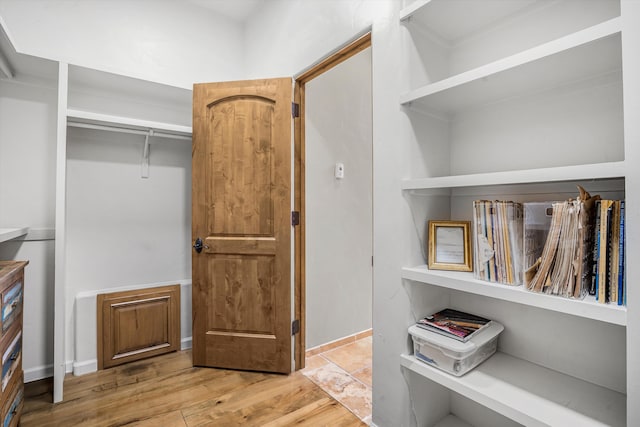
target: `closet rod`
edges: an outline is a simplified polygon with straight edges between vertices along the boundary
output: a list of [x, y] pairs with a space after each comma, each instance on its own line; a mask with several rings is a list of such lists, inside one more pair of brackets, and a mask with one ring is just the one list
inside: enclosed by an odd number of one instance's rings
[[153, 136], [175, 139], [186, 140], [192, 141], [190, 136], [181, 135], [159, 132], [154, 129], [144, 130], [136, 129], [132, 129], [124, 127], [111, 126], [76, 122], [68, 121], [67, 126], [82, 128], [98, 130], [103, 130], [107, 131], [125, 133], [146, 136], [150, 134], [150, 130], [153, 130]]

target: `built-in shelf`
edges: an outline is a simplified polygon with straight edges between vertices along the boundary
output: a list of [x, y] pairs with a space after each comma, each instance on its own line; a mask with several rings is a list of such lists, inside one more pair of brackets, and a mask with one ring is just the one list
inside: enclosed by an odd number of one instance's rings
[[411, 18], [414, 14], [423, 8], [432, 0], [415, 0], [400, 11], [399, 17], [401, 21], [404, 21]]
[[4, 58], [9, 76], [4, 77], [4, 72], [0, 71], [0, 79], [5, 80], [14, 80], [17, 82], [40, 86], [44, 83], [44, 87], [55, 87], [55, 82], [57, 77], [58, 63], [54, 61], [19, 53], [15, 49], [13, 41], [6, 32], [0, 21], [0, 57]]
[[570, 315], [582, 317], [613, 324], [627, 326], [627, 307], [608, 304], [597, 303], [594, 297], [588, 295], [583, 300], [566, 298], [528, 291], [524, 286], [518, 286], [506, 285], [479, 280], [473, 278], [473, 273], [435, 270], [429, 270], [426, 265], [414, 267], [406, 267], [402, 269], [402, 278], [422, 283], [507, 301], [559, 312]]
[[21, 228], [0, 228], [0, 243], [28, 234], [29, 228], [27, 227], [23, 227]]
[[406, 180], [402, 182], [402, 190], [408, 190], [450, 188], [518, 184], [555, 182], [621, 178], [625, 177], [625, 165], [624, 161], [614, 162], [533, 169], [495, 172], [437, 177]]
[[621, 40], [620, 36], [621, 22], [620, 18], [615, 18], [603, 23], [479, 67], [413, 90], [400, 96], [400, 104], [419, 103], [419, 109], [449, 114], [506, 99], [533, 94], [579, 82], [610, 75], [617, 81], [621, 81]]
[[168, 123], [137, 119], [129, 117], [123, 117], [80, 110], [72, 109], [67, 109], [67, 118], [68, 122], [112, 127], [117, 128], [123, 128], [144, 131], [151, 129], [164, 133], [190, 137], [192, 133], [192, 127]]
[[506, 2], [496, 2], [492, 5], [475, 1], [457, 1], [453, 3], [447, 0], [415, 0], [400, 11], [399, 16], [400, 22], [415, 18], [421, 21], [430, 28], [435, 28], [434, 32], [440, 37], [448, 41], [464, 37], [520, 11], [535, 4], [532, 0], [510, 0]]
[[463, 377], [456, 377], [432, 367], [418, 360], [413, 355], [401, 355], [401, 365], [413, 372], [439, 384], [506, 417], [524, 425], [580, 426], [626, 426], [626, 395], [526, 361], [498, 352]]

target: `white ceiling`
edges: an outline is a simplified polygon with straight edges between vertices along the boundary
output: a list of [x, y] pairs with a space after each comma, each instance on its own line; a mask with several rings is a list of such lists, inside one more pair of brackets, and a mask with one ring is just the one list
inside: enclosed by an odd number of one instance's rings
[[186, 0], [191, 3], [203, 7], [240, 22], [246, 21], [249, 16], [261, 6], [264, 4], [265, 0]]

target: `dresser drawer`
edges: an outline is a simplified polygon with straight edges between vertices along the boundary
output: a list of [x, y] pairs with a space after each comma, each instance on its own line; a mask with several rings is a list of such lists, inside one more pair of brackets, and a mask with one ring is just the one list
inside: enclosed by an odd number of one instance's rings
[[22, 341], [22, 331], [20, 330], [10, 342], [6, 349], [2, 353], [2, 366], [1, 391], [4, 393], [12, 378], [21, 372]]
[[6, 401], [4, 406], [2, 409], [2, 427], [13, 427], [17, 426], [20, 420], [20, 416], [22, 412], [24, 400], [24, 388], [22, 383], [16, 383], [14, 387], [11, 390], [9, 397]]
[[2, 293], [2, 311], [1, 316], [2, 334], [6, 333], [12, 324], [19, 318], [22, 311], [23, 299], [23, 281], [21, 275], [17, 280], [4, 291]]

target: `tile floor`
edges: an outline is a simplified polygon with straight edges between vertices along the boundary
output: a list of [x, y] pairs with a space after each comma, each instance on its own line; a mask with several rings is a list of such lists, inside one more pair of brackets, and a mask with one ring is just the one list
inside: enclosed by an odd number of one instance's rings
[[307, 354], [305, 368], [301, 372], [319, 386], [368, 425], [371, 421], [372, 405], [372, 337], [370, 335], [346, 344], [317, 353], [311, 350]]

